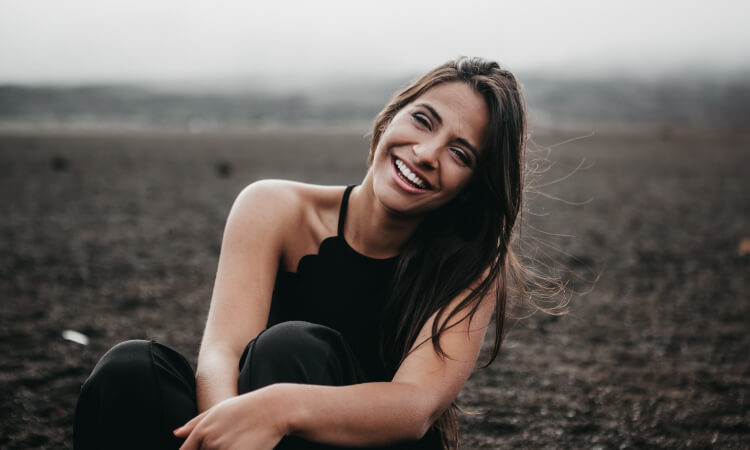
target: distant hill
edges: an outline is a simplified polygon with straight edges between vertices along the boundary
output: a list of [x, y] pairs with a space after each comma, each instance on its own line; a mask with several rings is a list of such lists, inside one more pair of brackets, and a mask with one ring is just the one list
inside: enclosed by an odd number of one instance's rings
[[[137, 85], [41, 86], [0, 85], [0, 127], [98, 129], [172, 129], [193, 131], [294, 126], [317, 127], [352, 127], [364, 130], [392, 93], [404, 82], [386, 81], [345, 81], [288, 93], [258, 83], [242, 88], [222, 89]], [[663, 79], [656, 81], [629, 79], [562, 79], [531, 74], [522, 78], [532, 124], [552, 128], [573, 128], [614, 125], [727, 126], [736, 127], [750, 124], [750, 76], [721, 80], [699, 79]]]
[[560, 80], [542, 77], [531, 77], [525, 82], [527, 99], [533, 121], [552, 127], [558, 126], [563, 127], [583, 123], [598, 124], [696, 126], [714, 127], [719, 126], [735, 127], [750, 124], [750, 77], [716, 80], [704, 78], [666, 79], [648, 81], [629, 79]]

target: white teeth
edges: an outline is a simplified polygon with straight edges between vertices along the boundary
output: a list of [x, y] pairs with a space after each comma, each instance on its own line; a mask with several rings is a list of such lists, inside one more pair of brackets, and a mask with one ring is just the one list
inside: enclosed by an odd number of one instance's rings
[[419, 177], [408, 169], [404, 163], [401, 160], [397, 159], [395, 161], [396, 168], [397, 167], [402, 175], [417, 186], [421, 188], [425, 188], [425, 182]]

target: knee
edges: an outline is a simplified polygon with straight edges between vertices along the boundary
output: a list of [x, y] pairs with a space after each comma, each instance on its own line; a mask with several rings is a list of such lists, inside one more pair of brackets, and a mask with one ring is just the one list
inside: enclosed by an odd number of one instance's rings
[[249, 344], [240, 370], [239, 391], [246, 392], [270, 384], [282, 382], [321, 384], [341, 384], [341, 351], [347, 351], [347, 347], [341, 333], [326, 326], [300, 321], [291, 321], [275, 325], [262, 332], [256, 339]]
[[118, 344], [113, 347], [101, 358], [84, 384], [84, 388], [94, 385], [101, 389], [112, 387], [122, 391], [130, 391], [129, 386], [138, 387], [153, 379], [151, 357], [151, 342], [144, 340], [130, 340]]
[[322, 325], [301, 321], [289, 321], [272, 326], [263, 332], [256, 341], [254, 349], [255, 356], [265, 361], [274, 361], [293, 360], [300, 357], [319, 359], [325, 359], [331, 352], [333, 348], [339, 346], [343, 341], [343, 337], [338, 331]]
[[[197, 413], [194, 390], [189, 384], [193, 381], [187, 361], [173, 363], [172, 352], [154, 341], [132, 340], [116, 345], [103, 355], [82, 387], [76, 406], [74, 424], [74, 448], [176, 448], [179, 444], [169, 430], [184, 423]], [[178, 368], [183, 364], [188, 369], [169, 371], [174, 364]], [[189, 378], [183, 382], [180, 376], [184, 371]]]

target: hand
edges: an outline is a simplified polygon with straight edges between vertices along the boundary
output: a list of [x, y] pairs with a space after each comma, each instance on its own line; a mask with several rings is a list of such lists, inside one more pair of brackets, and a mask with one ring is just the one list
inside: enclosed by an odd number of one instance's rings
[[250, 448], [261, 450], [271, 450], [275, 447], [285, 434], [280, 426], [278, 418], [268, 413], [268, 400], [261, 391], [255, 391], [222, 401], [213, 407], [195, 417], [173, 432], [178, 437], [188, 438], [180, 448], [182, 450]]

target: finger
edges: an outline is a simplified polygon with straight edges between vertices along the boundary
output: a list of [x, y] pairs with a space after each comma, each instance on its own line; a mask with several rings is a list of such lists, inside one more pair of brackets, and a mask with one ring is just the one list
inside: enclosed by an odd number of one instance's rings
[[195, 434], [191, 434], [182, 445], [178, 450], [200, 450], [201, 442], [202, 440]]
[[[185, 437], [186, 439], [179, 450], [200, 450], [203, 439], [202, 433], [204, 431], [200, 428], [196, 429], [197, 425], [200, 424], [200, 420], [196, 421], [196, 419], [202, 418], [205, 414], [205, 412], [190, 421], [184, 426], [179, 429], [180, 431], [187, 430], [184, 436], [177, 436], [180, 437]], [[190, 425], [190, 429], [187, 429], [188, 425]]]
[[197, 425], [205, 416], [208, 411], [204, 411], [204, 412], [198, 415], [189, 421], [183, 426], [173, 430], [173, 434], [178, 437], [187, 437]]

